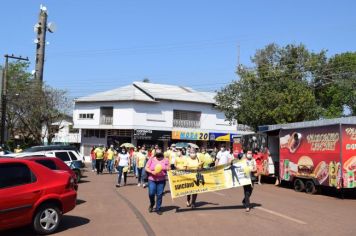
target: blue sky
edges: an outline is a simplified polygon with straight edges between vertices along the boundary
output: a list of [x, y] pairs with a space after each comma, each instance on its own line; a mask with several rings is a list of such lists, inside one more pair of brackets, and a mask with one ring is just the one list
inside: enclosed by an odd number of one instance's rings
[[203, 0], [183, 0], [175, 1], [153, 0], [149, 1], [129, 0], [46, 0], [38, 1], [12, 0], [2, 1], [0, 10], [2, 21], [0, 32], [0, 56], [6, 53], [30, 57], [34, 69], [35, 51], [33, 25], [37, 22], [40, 3], [46, 5], [49, 11], [49, 20], [57, 24], [57, 32], [47, 35], [47, 39], [50, 43], [46, 48], [46, 56], [44, 80], [50, 85], [68, 90], [70, 97], [76, 97], [114, 88], [147, 78], [152, 82], [185, 85], [201, 90], [213, 91], [236, 79], [237, 45], [240, 45], [240, 60], [242, 64], [251, 65], [250, 58], [256, 50], [262, 48], [267, 44], [273, 42], [283, 45], [290, 43], [304, 43], [310, 50], [317, 51], [327, 48], [329, 55], [347, 51], [356, 51], [356, 1], [306, 0], [291, 1], [283, 0], [258, 1], [254, 0], [245, 1], [231, 0], [221, 1]]

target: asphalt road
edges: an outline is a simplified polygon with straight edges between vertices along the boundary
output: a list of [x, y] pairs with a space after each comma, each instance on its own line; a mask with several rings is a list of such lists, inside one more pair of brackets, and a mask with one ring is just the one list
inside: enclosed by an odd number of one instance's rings
[[[192, 210], [185, 207], [185, 198], [180, 198], [173, 201], [170, 196], [168, 187], [163, 202], [163, 216], [148, 212], [148, 195], [147, 190], [136, 186], [136, 178], [130, 177], [127, 186], [116, 189], [115, 184], [117, 176], [106, 174], [98, 176], [91, 172], [86, 172], [87, 176], [79, 186], [78, 204], [76, 208], [64, 216], [59, 231], [55, 235], [62, 236], [103, 235], [101, 236], [122, 235], [234, 235], [240, 234], [262, 235], [355, 235], [356, 229], [355, 215], [356, 211], [356, 197], [352, 194], [347, 195], [348, 199], [341, 199], [331, 192], [326, 192], [322, 195], [308, 195], [304, 193], [297, 193], [286, 187], [276, 187], [272, 184], [256, 185], [251, 199], [254, 206], [250, 213], [246, 213], [241, 203], [243, 193], [242, 188], [238, 188], [217, 192], [198, 195], [197, 208]], [[34, 236], [29, 227], [0, 232], [1, 236]]]

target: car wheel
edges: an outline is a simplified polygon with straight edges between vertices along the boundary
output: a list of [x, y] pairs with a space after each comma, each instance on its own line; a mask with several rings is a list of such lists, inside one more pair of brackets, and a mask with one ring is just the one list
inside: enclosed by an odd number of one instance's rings
[[43, 235], [48, 234], [50, 234], [57, 230], [58, 227], [60, 223], [62, 215], [58, 207], [53, 204], [47, 204], [40, 206], [40, 207], [37, 211], [35, 216], [33, 219], [33, 227], [36, 233]]
[[77, 183], [79, 183], [81, 179], [81, 174], [79, 170], [76, 170], [74, 171], [77, 179]]
[[300, 179], [295, 179], [294, 184], [294, 190], [297, 192], [301, 192], [305, 190], [305, 186], [303, 181]]
[[306, 193], [311, 194], [315, 194], [317, 191], [316, 187], [313, 181], [307, 181], [305, 186], [306, 192]]

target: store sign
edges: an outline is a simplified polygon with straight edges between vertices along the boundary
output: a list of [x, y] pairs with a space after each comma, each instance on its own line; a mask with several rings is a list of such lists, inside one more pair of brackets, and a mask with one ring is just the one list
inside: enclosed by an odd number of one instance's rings
[[225, 142], [230, 142], [231, 138], [230, 140], [230, 133], [210, 133], [210, 137], [208, 138], [212, 141]]
[[181, 131], [172, 131], [172, 139], [175, 140], [200, 140], [207, 141], [209, 138], [209, 134], [206, 132], [199, 132]]
[[145, 129], [136, 129], [138, 130], [134, 130], [134, 138], [137, 140], [151, 140], [166, 141], [170, 141], [171, 139], [171, 132], [169, 131], [160, 131]]

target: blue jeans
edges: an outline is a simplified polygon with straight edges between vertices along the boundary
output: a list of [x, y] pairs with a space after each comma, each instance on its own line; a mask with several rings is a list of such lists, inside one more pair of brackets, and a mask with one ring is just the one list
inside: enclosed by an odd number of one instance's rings
[[93, 159], [92, 162], [92, 170], [95, 171], [96, 167], [96, 159]]
[[107, 167], [110, 174], [113, 172], [113, 164], [114, 164], [113, 160], [107, 160]]
[[165, 180], [161, 181], [155, 181], [149, 180], [148, 185], [148, 189], [150, 202], [150, 206], [153, 207], [155, 204], [155, 197], [157, 196], [156, 210], [158, 211], [161, 209], [163, 193], [165, 185]]
[[123, 172], [123, 170], [125, 166], [118, 166], [117, 171], [118, 169], [118, 184], [121, 184], [122, 175], [124, 175], [124, 183], [126, 186], [127, 178], [127, 172]]

